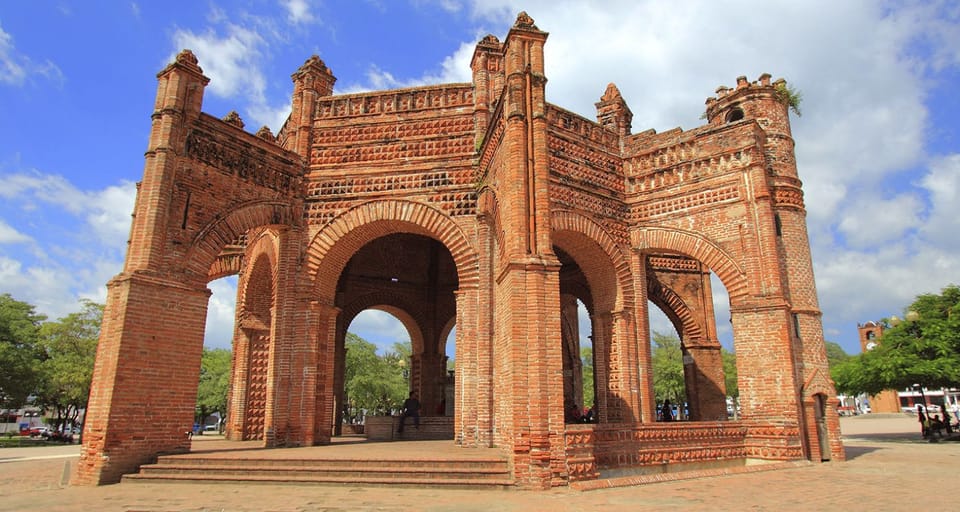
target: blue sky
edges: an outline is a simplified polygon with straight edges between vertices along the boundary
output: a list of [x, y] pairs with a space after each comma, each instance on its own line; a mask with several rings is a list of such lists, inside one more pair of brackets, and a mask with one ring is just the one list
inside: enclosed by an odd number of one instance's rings
[[[634, 113], [633, 132], [699, 127], [705, 99], [720, 85], [733, 85], [740, 74], [754, 80], [763, 72], [787, 79], [803, 93], [802, 116], [792, 118], [800, 177], [804, 181], [810, 236], [826, 338], [858, 353], [856, 323], [900, 314], [914, 297], [960, 281], [960, 132], [960, 3], [953, 1], [603, 1], [534, 0], [522, 2], [447, 0], [402, 0], [58, 1], [36, 0], [0, 4], [0, 289], [55, 319], [78, 309], [79, 299], [105, 300], [105, 283], [122, 268], [136, 182], [141, 178], [158, 73], [183, 47], [193, 50], [211, 83], [205, 91], [204, 111], [220, 117], [236, 109], [252, 132], [265, 124], [276, 132], [289, 111], [292, 73], [312, 54], [318, 54], [337, 76], [336, 93], [470, 80], [468, 62], [477, 41], [489, 32], [502, 39], [520, 11], [525, 9], [550, 36], [545, 50], [548, 101], [593, 119], [594, 106], [610, 81], [616, 83]], [[229, 346], [235, 280], [213, 282], [207, 344]], [[385, 346], [407, 337], [398, 323], [380, 314], [364, 313], [350, 329]], [[722, 286], [715, 286], [720, 338], [729, 340], [728, 308]], [[657, 330], [668, 330], [662, 314], [651, 320]]]

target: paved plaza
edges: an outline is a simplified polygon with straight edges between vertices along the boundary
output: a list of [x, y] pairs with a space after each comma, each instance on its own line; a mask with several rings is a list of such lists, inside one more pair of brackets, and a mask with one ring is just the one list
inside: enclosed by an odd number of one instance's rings
[[179, 511], [485, 511], [588, 511], [719, 510], [842, 510], [915, 511], [921, 502], [936, 510], [955, 510], [958, 499], [954, 489], [960, 467], [960, 442], [929, 443], [921, 439], [916, 419], [903, 415], [870, 415], [840, 419], [848, 462], [817, 464], [796, 468], [592, 491], [559, 489], [547, 492], [447, 490], [410, 488], [211, 484], [124, 484], [96, 487], [72, 487], [65, 484], [77, 460], [78, 446], [0, 449], [0, 505], [5, 510], [41, 510], [45, 512], [84, 510], [164, 512]]

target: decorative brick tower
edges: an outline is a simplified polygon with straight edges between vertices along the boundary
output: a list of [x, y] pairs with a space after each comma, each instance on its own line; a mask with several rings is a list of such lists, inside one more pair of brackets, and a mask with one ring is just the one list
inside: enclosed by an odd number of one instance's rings
[[[827, 365], [805, 222], [806, 211], [794, 156], [783, 82], [737, 80], [736, 89], [721, 88], [707, 103], [707, 125], [688, 130], [632, 132], [633, 114], [615, 84], [608, 85], [596, 105], [596, 122], [548, 102], [543, 50], [548, 36], [523, 12], [502, 42], [491, 34], [479, 41], [471, 63], [472, 82], [342, 95], [333, 94], [334, 74], [314, 56], [295, 72], [291, 116], [275, 136], [265, 127], [249, 134], [235, 112], [220, 120], [200, 111], [206, 78], [189, 50], [158, 75], [157, 102], [124, 271], [111, 281], [75, 484], [110, 483], [163, 453], [188, 451], [210, 281], [228, 275], [239, 275], [227, 438], [258, 441], [269, 448], [328, 444], [343, 422], [346, 329], [358, 313], [374, 307], [397, 316], [411, 336], [410, 390], [418, 392], [424, 411], [452, 430], [450, 442], [465, 447], [499, 447], [510, 459], [516, 485], [540, 490], [598, 478], [602, 471], [643, 472], [677, 462], [739, 463], [745, 460], [842, 460], [835, 395]], [[681, 338], [690, 421], [657, 424], [649, 336], [648, 303], [665, 311]], [[712, 301], [711, 275], [721, 280], [729, 295], [743, 414], [736, 422], [726, 419], [724, 376]], [[596, 423], [570, 423], [565, 408], [584, 405], [576, 302], [586, 305], [592, 335]], [[456, 328], [454, 390], [446, 370], [446, 338]]]

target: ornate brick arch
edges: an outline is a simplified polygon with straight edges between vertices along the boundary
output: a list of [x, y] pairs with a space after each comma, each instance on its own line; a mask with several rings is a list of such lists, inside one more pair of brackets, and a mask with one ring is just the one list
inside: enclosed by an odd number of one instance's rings
[[278, 264], [277, 262], [276, 233], [270, 230], [263, 230], [250, 241], [245, 252], [244, 259], [250, 263], [248, 272], [243, 274], [238, 285], [238, 303], [245, 312], [248, 302], [248, 292], [252, 280], [262, 278], [254, 269], [260, 269], [262, 264], [261, 258], [265, 258], [268, 266], [271, 290], [277, 281]]
[[409, 335], [413, 352], [417, 354], [417, 348], [423, 348], [423, 334], [421, 330], [421, 318], [406, 308], [404, 299], [400, 294], [379, 291], [364, 295], [344, 307], [341, 313], [344, 321], [344, 328], [348, 327], [355, 317], [365, 310], [374, 309], [386, 312], [394, 316], [403, 324]]
[[291, 226], [296, 224], [299, 214], [291, 204], [281, 201], [263, 201], [241, 205], [231, 211], [226, 215], [208, 224], [197, 233], [186, 252], [184, 259], [184, 266], [188, 275], [201, 276], [206, 279], [223, 248], [232, 243], [249, 230], [257, 227], [273, 225], [282, 225]]
[[714, 242], [702, 235], [687, 231], [675, 229], [652, 227], [644, 227], [633, 232], [631, 236], [633, 247], [640, 250], [665, 251], [683, 254], [698, 260], [704, 264], [717, 275], [726, 288], [732, 304], [745, 298], [748, 292], [748, 283], [746, 273], [733, 256]]
[[242, 252], [236, 251], [229, 254], [220, 254], [213, 263], [207, 276], [207, 283], [225, 277], [239, 274], [242, 269], [244, 261]]
[[680, 326], [681, 337], [681, 341], [692, 338], [703, 338], [703, 327], [694, 319], [690, 310], [686, 303], [672, 290], [661, 285], [653, 280], [648, 280], [648, 298], [660, 307], [676, 326]]
[[[605, 280], [614, 291], [614, 296], [610, 298], [601, 298], [602, 284], [599, 288], [591, 282], [591, 287], [598, 289], [591, 290], [594, 300], [603, 300], [610, 301], [609, 310], [631, 307], [635, 299], [632, 291], [629, 261], [623, 254], [611, 235], [600, 225], [584, 215], [569, 211], [554, 211], [551, 215], [551, 224], [554, 242], [575, 258], [589, 281]], [[600, 261], [596, 258], [587, 257], [583, 254], [578, 255], [577, 245], [583, 248], [583, 238], [589, 239], [605, 256], [605, 261]], [[580, 235], [578, 240], [571, 239], [565, 233]]]
[[457, 269], [459, 287], [464, 287], [478, 282], [478, 255], [458, 224], [440, 211], [421, 203], [404, 200], [378, 200], [360, 204], [334, 219], [316, 234], [307, 250], [306, 273], [315, 284], [317, 297], [332, 299], [339, 276], [349, 259], [366, 243], [382, 236], [395, 233], [409, 233], [423, 235], [437, 240], [445, 246], [452, 256]]

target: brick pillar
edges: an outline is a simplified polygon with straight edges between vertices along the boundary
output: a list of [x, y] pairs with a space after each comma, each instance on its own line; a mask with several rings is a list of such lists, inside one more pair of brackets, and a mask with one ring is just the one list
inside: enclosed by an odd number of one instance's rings
[[[419, 358], [419, 369], [420, 375], [418, 392], [421, 404], [421, 416], [437, 416], [442, 414], [437, 411], [443, 399], [443, 391], [446, 372], [444, 365], [446, 357], [435, 352], [425, 352], [414, 358]], [[436, 347], [438, 343], [434, 340], [424, 344], [428, 347]]]
[[592, 329], [592, 339], [594, 347], [595, 365], [594, 369], [597, 383], [596, 395], [599, 412], [598, 421], [603, 422], [622, 422], [623, 409], [620, 397], [620, 357], [611, 339], [612, 323], [612, 315], [608, 313], [596, 313], [591, 315]]
[[649, 332], [649, 307], [648, 300], [646, 254], [641, 251], [635, 250], [630, 252], [630, 263], [633, 288], [635, 296], [632, 314], [635, 324], [632, 330], [633, 340], [636, 352], [636, 366], [639, 370], [638, 380], [639, 421], [643, 423], [651, 423], [656, 421], [656, 406], [653, 389], [652, 357]]
[[305, 444], [327, 444], [331, 441], [335, 390], [334, 381], [335, 347], [337, 332], [337, 318], [341, 311], [338, 307], [313, 302], [311, 310], [310, 326], [307, 330], [307, 340], [313, 340], [314, 351], [310, 359], [315, 361], [315, 386], [311, 389], [305, 389], [304, 393], [305, 404], [312, 398], [313, 408], [307, 406], [306, 414], [313, 414], [311, 435], [305, 436]]
[[694, 340], [684, 340], [684, 353], [683, 357], [685, 384], [688, 399], [690, 419], [696, 421], [713, 421], [726, 419], [726, 394], [721, 347], [717, 344], [699, 344]]
[[86, 416], [81, 454], [72, 482], [81, 485], [117, 483], [122, 474], [135, 472], [139, 465], [149, 462], [159, 453], [187, 452], [190, 448], [189, 432], [193, 424], [209, 292], [205, 287], [193, 287], [140, 273], [119, 275], [108, 283], [108, 294]]
[[265, 412], [265, 430], [272, 434], [273, 446], [300, 446], [304, 437], [303, 432], [311, 429], [301, 421], [302, 393], [302, 371], [294, 372], [299, 364], [296, 354], [299, 341], [296, 335], [298, 317], [297, 312], [298, 273], [301, 237], [299, 229], [280, 229], [277, 234], [277, 262], [273, 274], [275, 281], [271, 311], [272, 324], [269, 328], [271, 342], [267, 370], [267, 406]]
[[493, 374], [497, 380], [503, 379], [499, 401], [506, 401], [504, 422], [508, 424], [514, 459], [514, 476], [522, 486], [534, 488], [549, 488], [557, 476], [554, 469], [565, 467], [562, 368], [562, 355], [560, 335], [559, 262], [549, 265], [531, 262], [526, 264], [511, 264], [498, 281], [498, 297], [504, 302], [504, 308], [498, 311], [498, 321], [505, 331], [498, 333], [498, 349], [504, 352]]
[[584, 398], [582, 364], [580, 353], [581, 348], [579, 343], [578, 314], [576, 298], [571, 295], [561, 295], [561, 335], [563, 350], [563, 365], [564, 399], [565, 404], [574, 403], [581, 411], [591, 404], [584, 404]]
[[619, 389], [617, 398], [621, 406], [620, 421], [631, 423], [639, 422], [642, 417], [641, 384], [639, 368], [640, 364], [640, 359], [637, 347], [636, 331], [632, 313], [627, 311], [616, 311], [611, 314], [611, 339], [617, 355], [618, 365], [616, 369], [617, 375], [616, 379]]
[[[225, 431], [226, 439], [234, 441], [240, 441], [244, 439], [244, 429], [248, 391], [248, 382], [250, 367], [250, 332], [239, 327], [241, 323], [237, 320], [232, 344], [233, 348], [231, 382], [228, 398], [228, 413]], [[240, 314], [242, 310], [239, 302], [236, 309], [236, 314]]]

